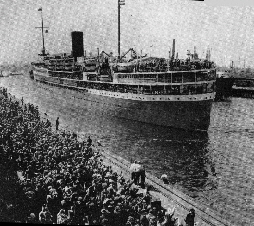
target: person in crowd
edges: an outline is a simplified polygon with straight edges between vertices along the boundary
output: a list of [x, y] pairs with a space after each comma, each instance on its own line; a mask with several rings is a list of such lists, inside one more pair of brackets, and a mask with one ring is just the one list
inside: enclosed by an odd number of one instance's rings
[[39, 223], [43, 224], [46, 223], [46, 205], [43, 205], [42, 208], [41, 212], [39, 214]]
[[90, 147], [92, 144], [92, 140], [90, 136], [88, 136], [87, 143], [88, 146]]
[[27, 219], [26, 223], [38, 224], [36, 223], [38, 223], [36, 217], [34, 213], [31, 213]]
[[67, 224], [68, 218], [67, 214], [66, 213], [65, 209], [60, 209], [59, 213], [57, 215], [57, 224]]
[[195, 218], [195, 211], [192, 207], [186, 217], [185, 222], [186, 222], [186, 226], [194, 226], [195, 220], [194, 222]]
[[[3, 151], [3, 159], [7, 160], [6, 165], [11, 166], [18, 171], [23, 172], [24, 177], [17, 180], [17, 189], [20, 199], [16, 208], [17, 212], [23, 209], [25, 214], [16, 217], [16, 222], [25, 222], [32, 223], [36, 222], [38, 216], [38, 222], [44, 224], [70, 224], [81, 225], [98, 224], [110, 226], [141, 225], [155, 225], [164, 223], [172, 218], [161, 210], [151, 208], [151, 196], [147, 188], [145, 193], [138, 193], [138, 187], [133, 185], [139, 182], [135, 174], [137, 171], [142, 172], [142, 163], [135, 161], [130, 168], [132, 172], [132, 180], [125, 180], [123, 176], [113, 171], [110, 166], [105, 166], [99, 153], [95, 151], [90, 136], [88, 137], [87, 145], [83, 145], [72, 132], [64, 131], [54, 132], [51, 126], [46, 126], [45, 122], [41, 120], [38, 107], [30, 104], [22, 104], [9, 94], [6, 89], [0, 89], [0, 145]], [[186, 224], [190, 225], [194, 222], [195, 212], [191, 211], [186, 218]], [[141, 185], [144, 185], [145, 180], [140, 173]], [[59, 124], [59, 116], [56, 125], [57, 131]], [[143, 217], [140, 218], [141, 211]]]
[[145, 173], [145, 169], [143, 165], [142, 165], [140, 161], [138, 161], [137, 164], [136, 168], [137, 172], [137, 179], [139, 184], [140, 182], [140, 186], [143, 188], [145, 188], [145, 176], [146, 178]]
[[138, 181], [137, 173], [136, 170], [137, 172], [136, 166], [137, 168], [137, 161], [136, 160], [130, 165], [131, 179], [132, 180], [135, 182], [133, 183], [137, 185]]
[[59, 126], [59, 117], [57, 117], [56, 122], [56, 129], [58, 132]]
[[161, 176], [161, 180], [162, 180], [164, 184], [169, 184], [168, 177], [166, 174], [164, 174]]

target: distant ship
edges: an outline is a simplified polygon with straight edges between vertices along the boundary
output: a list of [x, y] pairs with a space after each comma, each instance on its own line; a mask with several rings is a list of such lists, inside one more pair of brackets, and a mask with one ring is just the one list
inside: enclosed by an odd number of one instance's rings
[[216, 101], [225, 100], [232, 96], [232, 92], [233, 90], [232, 88], [234, 84], [235, 80], [235, 79], [232, 75], [233, 65], [233, 61], [232, 63], [231, 70], [227, 70], [219, 71], [217, 69], [216, 76], [216, 94], [215, 99]]
[[75, 31], [71, 33], [72, 39], [72, 54], [60, 54], [50, 55], [46, 53], [43, 40], [43, 47], [40, 61], [32, 63], [33, 69], [30, 75], [37, 81], [76, 90], [82, 93], [85, 107], [91, 111], [97, 112], [101, 112], [118, 117], [141, 122], [163, 126], [179, 128], [187, 130], [192, 130], [207, 131], [210, 123], [210, 116], [211, 108], [215, 95], [216, 68], [213, 62], [199, 59], [196, 53], [192, 54], [188, 53], [187, 59], [182, 60], [178, 58], [178, 54], [175, 55], [175, 40], [173, 40], [173, 47], [169, 59], [143, 56], [138, 57], [135, 51], [131, 48], [132, 56], [130, 60], [124, 60], [124, 56], [113, 57], [112, 54], [107, 54], [103, 52], [96, 57], [91, 56], [87, 57], [84, 53], [83, 42], [83, 32]]

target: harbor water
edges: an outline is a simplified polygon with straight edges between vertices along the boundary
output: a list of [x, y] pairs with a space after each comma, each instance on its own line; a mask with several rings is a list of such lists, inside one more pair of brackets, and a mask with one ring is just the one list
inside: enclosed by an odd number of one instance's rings
[[65, 128], [86, 136], [90, 135], [95, 140], [100, 140], [104, 147], [114, 153], [131, 161], [135, 159], [142, 161], [148, 171], [159, 178], [163, 174], [167, 174], [171, 184], [191, 197], [197, 202], [206, 205], [215, 210], [226, 219], [237, 225], [254, 225], [254, 197], [253, 193], [254, 183], [254, 105], [253, 99], [235, 98], [222, 102], [213, 102], [210, 127], [207, 133], [190, 133], [175, 129], [131, 121], [110, 116], [105, 113], [91, 114], [82, 100], [82, 96], [75, 91], [50, 86], [30, 80], [28, 75], [0, 78], [0, 86], [6, 87], [10, 93], [19, 98], [23, 97], [25, 102], [36, 104], [42, 112], [42, 116], [46, 113], [54, 126], [57, 115], [60, 119], [60, 128]]

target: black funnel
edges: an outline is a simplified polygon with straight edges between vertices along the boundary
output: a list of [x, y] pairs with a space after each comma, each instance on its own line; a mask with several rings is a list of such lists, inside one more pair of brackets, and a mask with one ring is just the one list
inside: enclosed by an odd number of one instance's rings
[[72, 54], [75, 60], [76, 61], [77, 61], [77, 57], [81, 57], [84, 56], [84, 52], [83, 37], [83, 32], [77, 31], [73, 31], [72, 33], [71, 31], [72, 41]]

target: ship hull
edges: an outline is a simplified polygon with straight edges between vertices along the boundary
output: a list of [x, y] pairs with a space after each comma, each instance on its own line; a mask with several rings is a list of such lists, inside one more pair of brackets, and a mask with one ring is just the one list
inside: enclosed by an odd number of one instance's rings
[[[169, 127], [180, 128], [186, 130], [190, 130], [207, 131], [210, 123], [210, 113], [213, 100], [211, 97], [214, 93], [196, 95], [195, 100], [202, 96], [201, 100], [190, 101], [186, 99], [194, 98], [184, 94], [186, 101], [177, 100], [177, 96], [171, 97], [176, 99], [175, 100], [165, 101], [161, 100], [155, 101], [151, 101], [147, 100], [145, 101], [134, 99], [131, 93], [128, 98], [121, 98], [121, 95], [127, 95], [125, 94], [119, 94], [116, 92], [112, 92], [108, 93], [104, 91], [80, 89], [75, 82], [43, 75], [42, 73], [40, 74], [34, 73], [35, 80], [53, 85], [60, 86], [71, 89], [78, 90], [69, 92], [75, 92], [75, 96], [80, 99], [84, 100], [84, 106], [89, 112], [93, 112], [97, 114], [107, 114], [113, 116], [146, 123]], [[153, 98], [150, 94], [149, 99]]]

